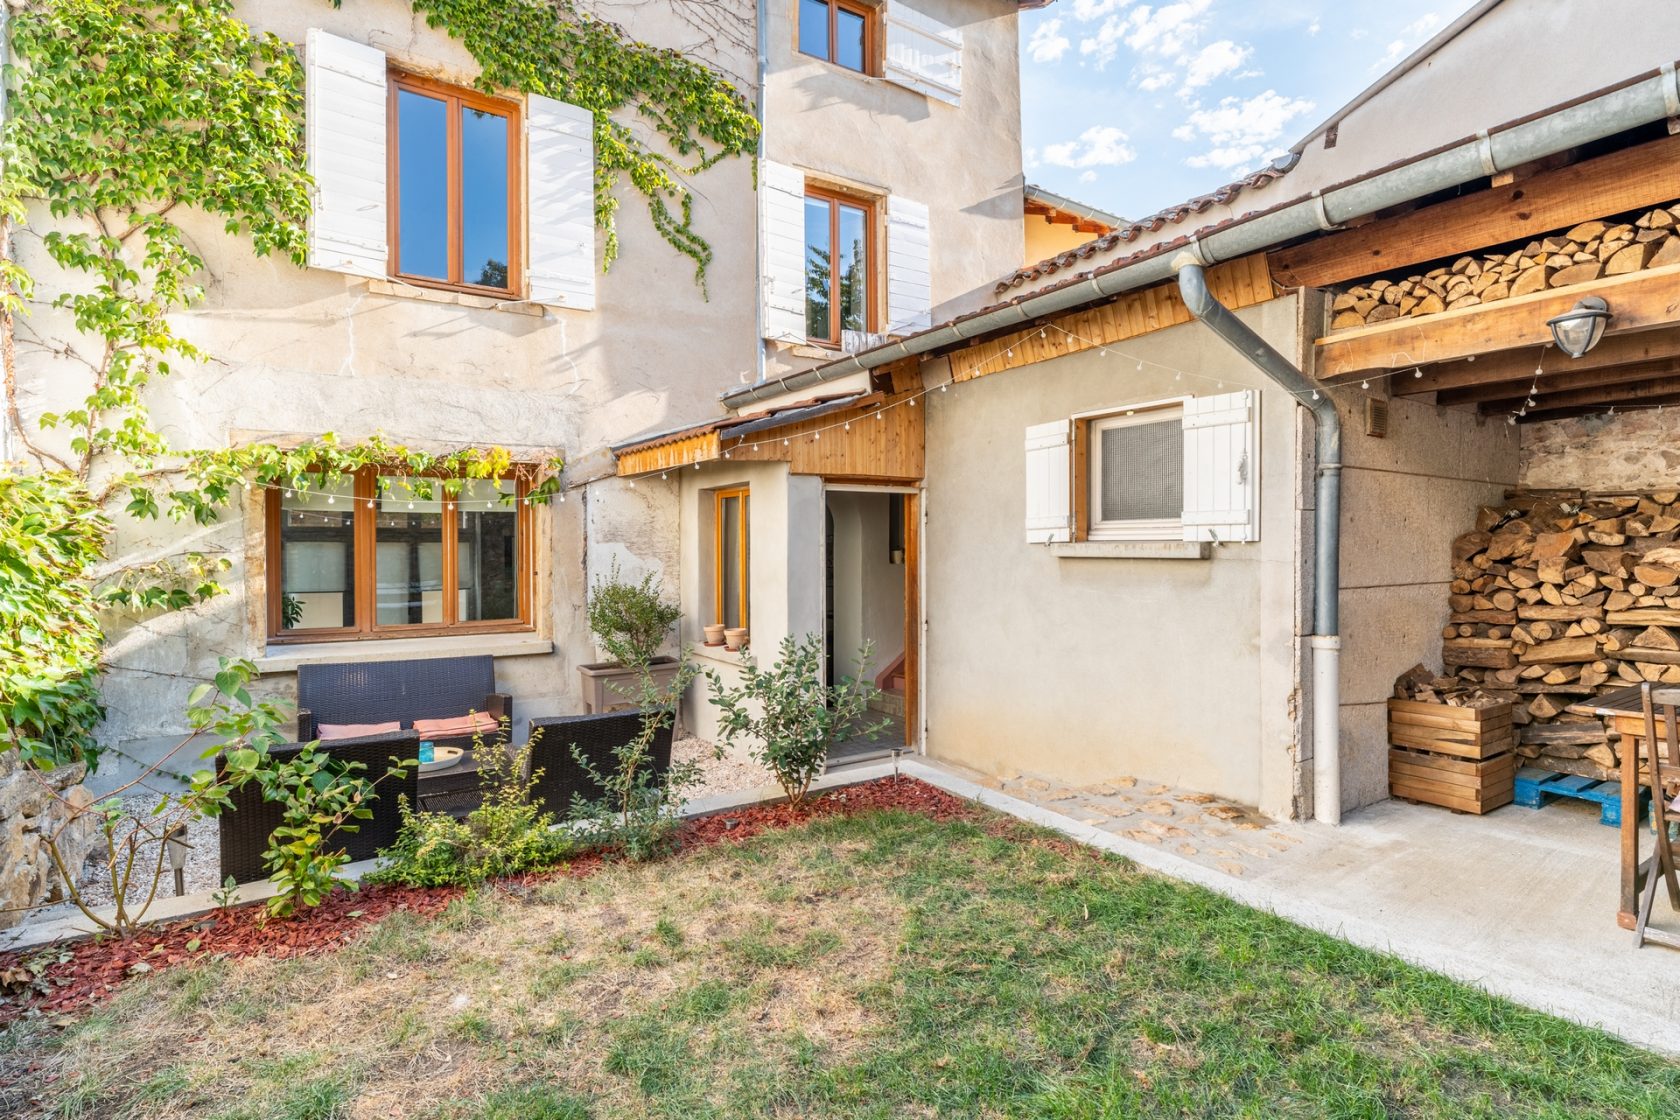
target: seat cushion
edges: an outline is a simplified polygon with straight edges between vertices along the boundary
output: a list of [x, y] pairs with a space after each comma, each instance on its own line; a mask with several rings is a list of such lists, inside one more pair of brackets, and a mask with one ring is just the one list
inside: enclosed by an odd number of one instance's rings
[[479, 733], [490, 734], [499, 730], [500, 724], [495, 717], [483, 712], [476, 712], [444, 719], [417, 720], [413, 721], [413, 730], [423, 738], [459, 738]]
[[323, 741], [397, 732], [403, 730], [399, 721], [390, 721], [389, 722], [354, 724], [320, 724], [317, 728], [318, 738]]

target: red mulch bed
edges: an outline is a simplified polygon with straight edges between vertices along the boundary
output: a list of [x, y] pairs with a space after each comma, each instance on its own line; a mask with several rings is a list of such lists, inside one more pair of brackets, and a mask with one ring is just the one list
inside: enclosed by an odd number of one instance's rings
[[[259, 903], [149, 927], [130, 939], [92, 939], [0, 955], [0, 974], [42, 953], [64, 953], [67, 959], [50, 965], [42, 977], [48, 992], [31, 991], [0, 996], [0, 1029], [27, 1013], [62, 1014], [108, 998], [132, 975], [161, 971], [196, 959], [265, 956], [280, 959], [326, 952], [347, 944], [373, 924], [400, 910], [432, 918], [463, 892], [456, 888], [409, 888], [388, 884], [336, 892], [319, 906], [291, 919], [272, 919]], [[943, 822], [973, 815], [972, 804], [913, 778], [888, 778], [835, 790], [810, 799], [797, 809], [785, 804], [738, 809], [691, 820], [684, 825], [682, 843], [684, 852], [722, 842], [738, 842], [769, 830], [795, 826], [815, 819], [882, 810], [914, 811]], [[524, 885], [559, 876], [582, 877], [593, 873], [605, 860], [600, 853], [587, 854], [545, 873], [519, 877]]]

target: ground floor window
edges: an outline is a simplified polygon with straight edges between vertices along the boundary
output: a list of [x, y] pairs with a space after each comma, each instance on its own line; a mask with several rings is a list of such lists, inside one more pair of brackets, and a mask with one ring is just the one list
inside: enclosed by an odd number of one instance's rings
[[749, 490], [741, 487], [714, 491], [714, 573], [716, 622], [730, 628], [748, 627], [748, 613], [750, 562], [748, 527], [749, 509]]
[[1090, 419], [1084, 423], [1083, 442], [1086, 477], [1083, 481], [1087, 505], [1086, 538], [1094, 540], [1180, 539], [1184, 498], [1182, 409], [1176, 406], [1134, 410]]
[[441, 478], [379, 474], [370, 470], [344, 476], [335, 483], [301, 489], [279, 488], [268, 493], [269, 633], [276, 640], [327, 640], [522, 629], [530, 626], [529, 511], [523, 483], [515, 478], [462, 481], [457, 492], [449, 494]]

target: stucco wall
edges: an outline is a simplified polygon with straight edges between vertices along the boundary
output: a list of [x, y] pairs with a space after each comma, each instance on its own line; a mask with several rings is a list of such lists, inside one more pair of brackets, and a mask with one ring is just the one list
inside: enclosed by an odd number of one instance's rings
[[1095, 235], [1078, 232], [1070, 225], [1047, 222], [1040, 216], [1028, 214], [1024, 216], [1024, 253], [1023, 264], [1032, 265], [1095, 240]]
[[1341, 629], [1343, 644], [1341, 682], [1343, 810], [1373, 803], [1388, 797], [1386, 702], [1397, 676], [1418, 663], [1441, 669], [1441, 630], [1448, 613], [1452, 539], [1472, 527], [1479, 506], [1498, 501], [1517, 476], [1517, 430], [1500, 419], [1482, 419], [1469, 410], [1443, 408], [1403, 397], [1391, 400], [1388, 437], [1365, 436], [1363, 393], [1353, 388], [1334, 393], [1344, 422]]
[[[799, 53], [795, 48], [797, 5], [790, 0], [769, 0], [766, 34], [769, 68], [765, 84], [765, 157], [874, 195], [897, 194], [929, 206], [933, 322], [992, 302], [992, 283], [1019, 266], [1022, 242], [1018, 11], [1016, 0], [904, 0], [909, 5], [963, 32], [962, 101], [957, 107], [877, 77], [868, 77]], [[821, 357], [772, 344], [766, 365], [771, 374], [808, 367]]]
[[1519, 479], [1522, 485], [1537, 488], [1579, 488], [1599, 490], [1672, 488], [1680, 484], [1680, 410], [1665, 408], [1575, 417], [1520, 426], [1521, 461]]
[[[691, 280], [692, 266], [654, 233], [639, 193], [621, 187], [621, 258], [598, 281], [597, 311], [587, 312], [472, 306], [252, 254], [247, 240], [222, 233], [220, 221], [175, 211], [192, 248], [204, 258], [205, 301], [175, 319], [181, 333], [216, 359], [158, 381], [148, 395], [156, 422], [177, 447], [209, 446], [334, 431], [351, 441], [376, 433], [431, 449], [495, 443], [532, 457], [563, 453], [572, 485], [612, 469], [606, 445], [629, 434], [715, 412], [717, 392], [756, 369], [756, 244], [756, 203], [750, 161], [737, 158], [695, 177], [698, 228], [714, 248], [708, 300]], [[144, 755], [173, 740], [191, 684], [214, 670], [217, 655], [263, 656], [261, 500], [255, 498], [208, 530], [163, 523], [123, 528], [118, 549], [126, 556], [164, 554], [189, 546], [229, 558], [228, 594], [199, 609], [117, 626], [105, 692], [112, 711], [103, 735], [112, 744]], [[553, 639], [553, 653], [500, 659], [497, 683], [514, 694], [518, 716], [581, 710], [575, 665], [595, 658], [581, 611], [588, 576], [617, 556], [628, 571], [663, 571], [669, 591], [677, 592], [676, 501], [612, 482], [537, 513], [537, 636]], [[312, 0], [248, 0], [237, 7], [253, 26], [299, 44], [312, 26], [383, 48], [395, 63], [464, 84], [478, 72], [466, 50], [397, 0], [359, 0], [340, 9]], [[625, 1], [594, 6], [647, 41], [687, 49], [695, 45], [739, 76], [757, 72], [752, 41], [704, 35], [682, 15], [686, 6]], [[19, 351], [26, 416], [61, 407], [85, 392], [85, 367], [27, 345]], [[26, 328], [44, 339], [77, 341], [65, 315], [38, 304]], [[49, 296], [62, 285], [31, 239], [18, 239], [19, 250]], [[283, 671], [263, 681], [264, 691], [289, 697], [294, 677]], [[728, 0], [750, 31], [753, 4]]]
[[[1299, 558], [1303, 523], [1295, 401], [1234, 356], [1201, 325], [1193, 322], [1129, 341], [1123, 355], [1088, 352], [968, 382], [927, 398], [926, 645], [926, 740], [928, 753], [989, 772], [1024, 770], [1079, 783], [1132, 774], [1218, 794], [1288, 816], [1300, 806], [1296, 759], [1301, 708], [1294, 693], [1302, 630]], [[1112, 406], [1240, 389], [1260, 389], [1260, 540], [1215, 548], [1209, 560], [1065, 559], [1024, 540], [1023, 429], [1028, 425]], [[1241, 316], [1287, 355], [1300, 352], [1293, 297], [1245, 310]]]

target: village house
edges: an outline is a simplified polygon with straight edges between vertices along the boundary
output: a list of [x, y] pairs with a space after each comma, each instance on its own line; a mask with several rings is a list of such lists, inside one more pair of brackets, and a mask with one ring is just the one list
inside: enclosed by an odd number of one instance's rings
[[[912, 749], [998, 777], [1030, 772], [1076, 786], [1134, 774], [1259, 806], [1265, 814], [1330, 821], [1391, 796], [1389, 705], [1398, 677], [1420, 663], [1513, 703], [1522, 765], [1538, 760], [1595, 780], [1613, 775], [1583, 752], [1597, 718], [1563, 710], [1619, 683], [1662, 678], [1665, 657], [1605, 659], [1618, 614], [1650, 589], [1622, 589], [1605, 625], [1598, 576], [1543, 591], [1519, 569], [1526, 544], [1491, 559], [1455, 541], [1521, 519], [1497, 512], [1517, 488], [1567, 489], [1577, 509], [1593, 494], [1658, 490], [1615, 507], [1649, 509], [1637, 529], [1664, 545], [1674, 477], [1675, 341], [1680, 335], [1671, 206], [1680, 196], [1679, 10], [1658, 2], [1635, 3], [1644, 32], [1632, 41], [1576, 3], [1479, 3], [1272, 163], [1236, 182], [1001, 276], [987, 305], [816, 365], [725, 392], [730, 417], [618, 447], [620, 475], [682, 486], [684, 602], [704, 623], [718, 545], [707, 496], [720, 480], [739, 480], [772, 497], [741, 520], [756, 645], [786, 633], [828, 632], [832, 661], [843, 667], [860, 635], [890, 655], [902, 621], [904, 662], [866, 666], [906, 694], [904, 740]], [[848, 518], [857, 494], [885, 487], [903, 496], [896, 536], [862, 542], [863, 570], [884, 555], [906, 575], [859, 578]], [[1597, 297], [1610, 309], [1602, 343], [1579, 358], [1560, 351], [1548, 321], [1583, 307], [1590, 326]], [[1510, 71], [1485, 60], [1560, 40], [1573, 43], [1571, 67]], [[689, 717], [704, 726], [704, 698], [692, 698]]]
[[[693, 496], [616, 477], [610, 443], [715, 412], [720, 391], [804, 371], [839, 353], [985, 303], [992, 278], [1021, 264], [1023, 215], [1016, 0], [907, 0], [706, 4], [701, 23], [690, 4], [597, 3], [588, 8], [653, 46], [675, 48], [727, 78], [757, 109], [763, 159], [725, 159], [691, 178], [696, 230], [713, 252], [703, 289], [628, 188], [616, 216], [621, 250], [608, 270], [594, 212], [591, 114], [554, 99], [478, 90], [479, 64], [465, 46], [399, 0], [250, 2], [235, 7], [254, 30], [291, 43], [305, 64], [307, 165], [316, 182], [308, 268], [253, 252], [205, 215], [177, 215], [203, 262], [206, 299], [177, 317], [179, 329], [211, 359], [177, 369], [152, 397], [152, 418], [176, 448], [298, 442], [331, 431], [348, 443], [375, 435], [430, 451], [499, 445], [529, 464], [564, 457], [563, 491], [554, 502], [500, 505], [492, 482], [473, 483], [457, 503], [466, 521], [460, 538], [444, 533], [437, 501], [378, 496], [371, 476], [347, 480], [337, 494], [257, 488], [213, 527], [124, 523], [119, 551], [125, 560], [189, 549], [229, 560], [228, 594], [188, 610], [132, 618], [112, 632], [103, 682], [108, 750], [95, 783], [114, 784], [178, 740], [189, 683], [209, 677], [221, 656], [253, 658], [264, 694], [291, 699], [299, 665], [493, 654], [498, 690], [512, 695], [518, 733], [531, 717], [584, 710], [578, 667], [599, 659], [583, 617], [588, 587], [616, 564], [631, 580], [652, 572], [692, 604], [725, 584], [742, 590], [718, 619], [747, 625], [746, 553], [733, 577], [698, 569], [680, 526], [702, 514]], [[43, 306], [26, 326], [36, 344], [20, 348], [19, 402], [26, 422], [79, 400], [70, 312]], [[710, 481], [706, 518], [751, 488], [759, 517], [776, 502], [774, 479], [747, 475]], [[779, 629], [773, 594], [754, 585], [752, 625], [761, 636]], [[807, 312], [806, 282], [820, 271], [831, 306], [820, 318]], [[754, 541], [755, 582], [772, 578], [774, 547]], [[26, 244], [23, 262], [53, 283], [50, 264]], [[683, 640], [700, 643], [698, 608]], [[894, 480], [919, 480], [920, 463]], [[627, 111], [624, 123], [655, 138]]]

